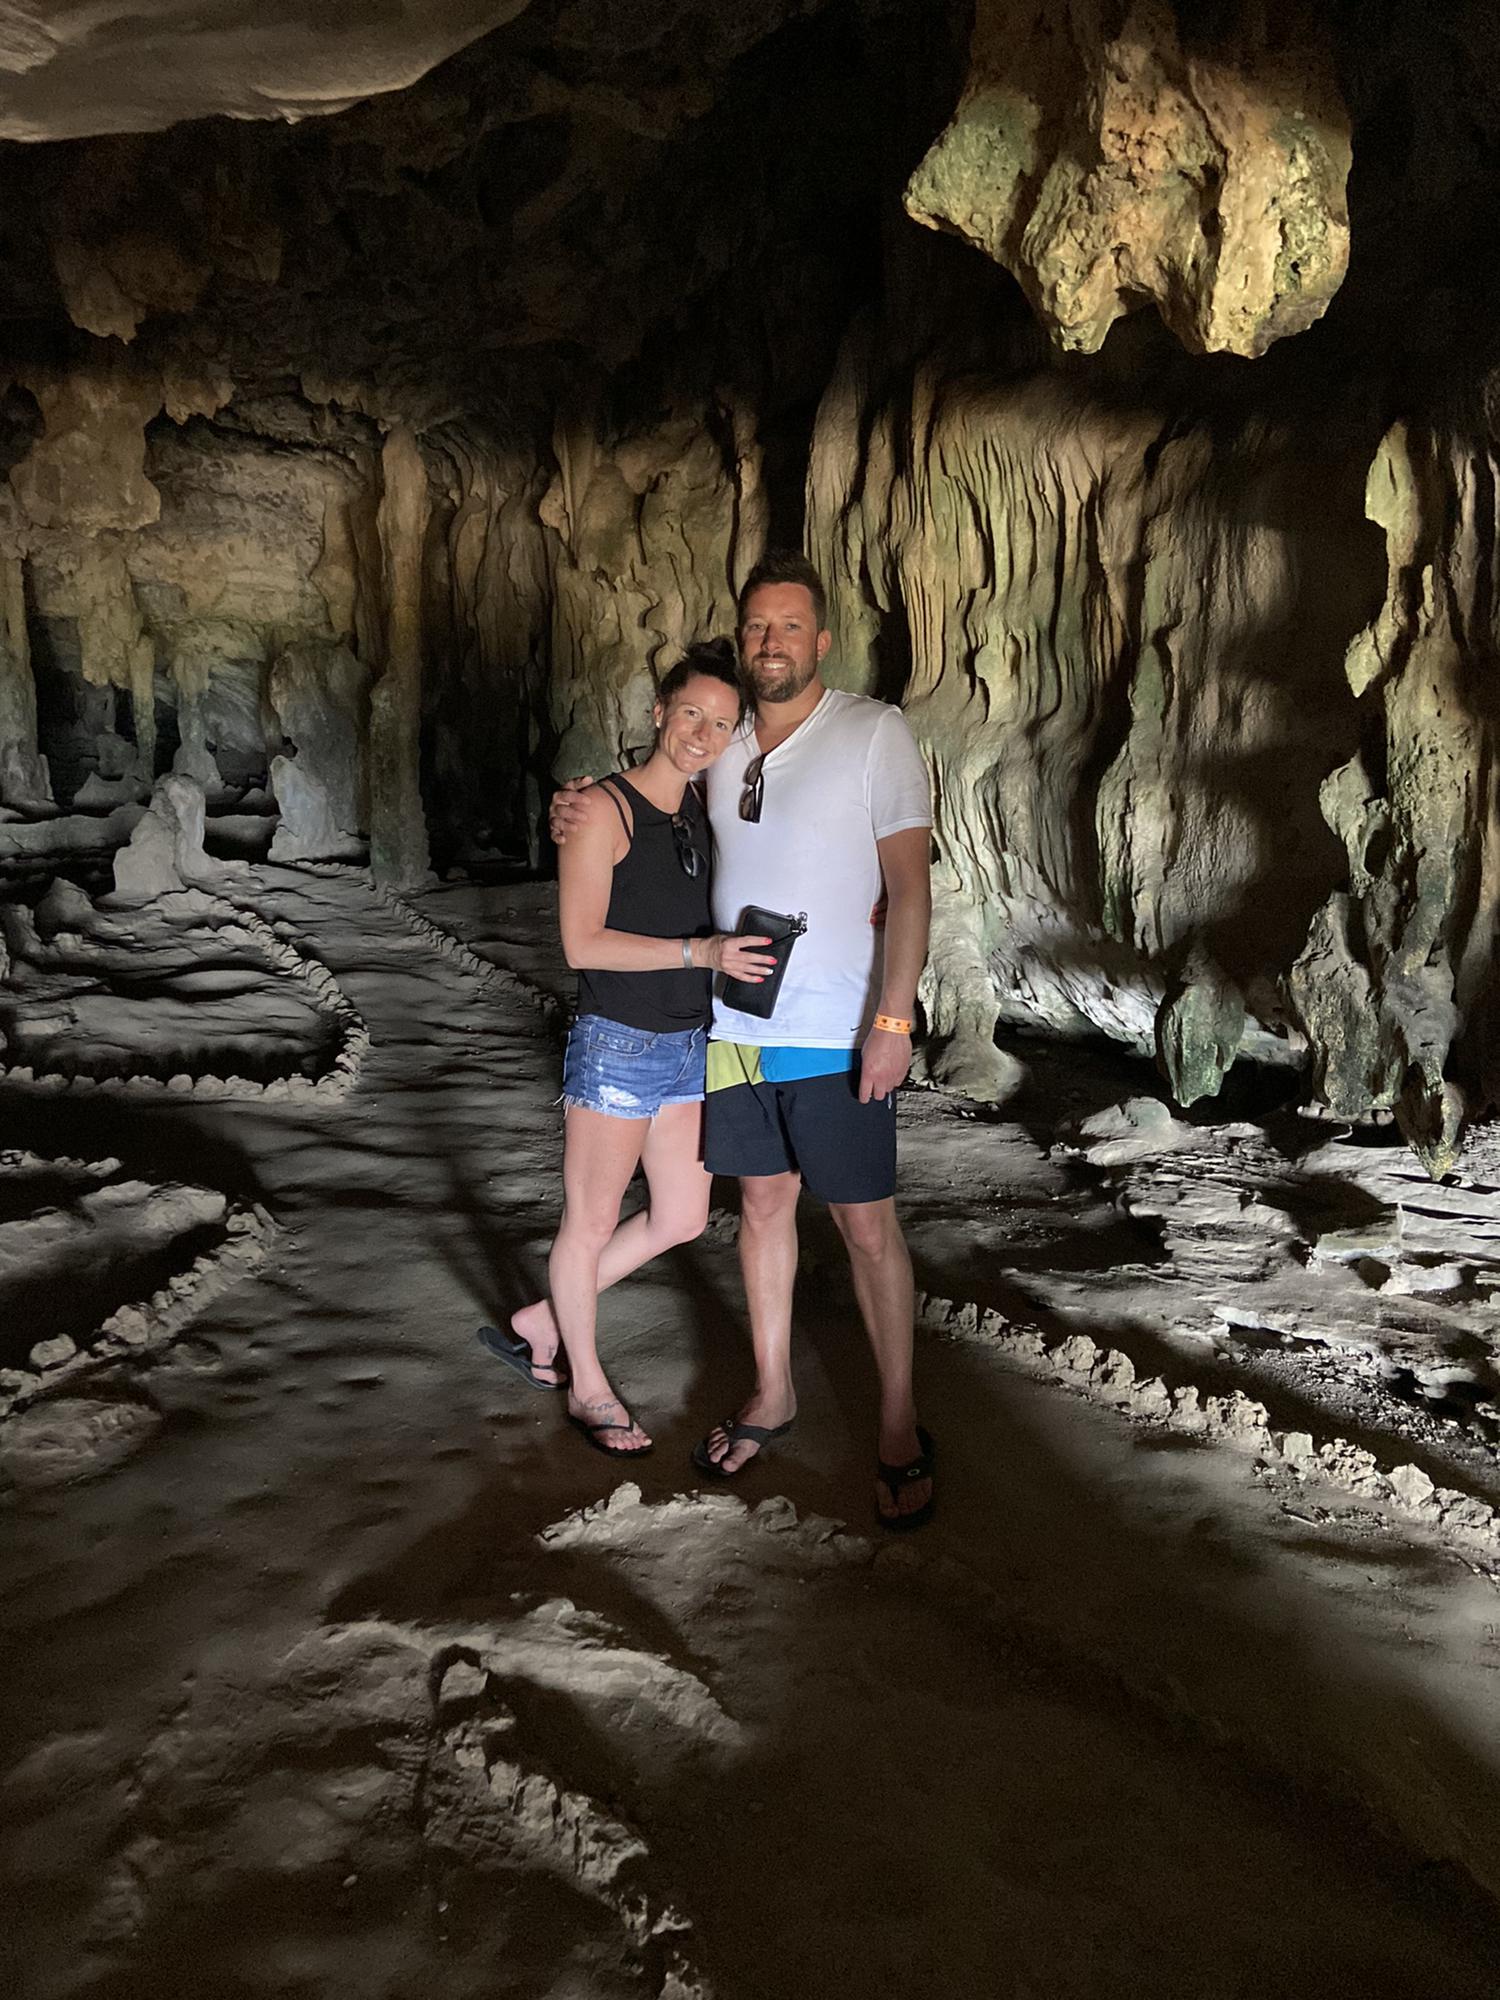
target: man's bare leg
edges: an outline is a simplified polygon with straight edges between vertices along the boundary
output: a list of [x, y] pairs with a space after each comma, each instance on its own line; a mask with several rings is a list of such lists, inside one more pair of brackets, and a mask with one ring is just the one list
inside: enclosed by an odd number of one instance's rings
[[[772, 1428], [790, 1420], [797, 1410], [790, 1365], [793, 1293], [798, 1259], [796, 1208], [801, 1182], [797, 1172], [741, 1178], [740, 1262], [751, 1327], [756, 1373], [755, 1388], [737, 1415], [739, 1421]], [[707, 1454], [731, 1475], [759, 1450], [753, 1440], [741, 1440], [730, 1447], [723, 1427], [716, 1427], [705, 1441]]]
[[[896, 1214], [894, 1198], [865, 1203], [829, 1205], [831, 1214], [848, 1248], [855, 1291], [875, 1360], [880, 1386], [879, 1458], [889, 1465], [908, 1464], [920, 1454], [912, 1377], [915, 1295], [910, 1255]], [[932, 1498], [931, 1480], [914, 1480], [903, 1486], [894, 1508], [883, 1484], [877, 1488], [880, 1511], [887, 1516], [914, 1511]]]

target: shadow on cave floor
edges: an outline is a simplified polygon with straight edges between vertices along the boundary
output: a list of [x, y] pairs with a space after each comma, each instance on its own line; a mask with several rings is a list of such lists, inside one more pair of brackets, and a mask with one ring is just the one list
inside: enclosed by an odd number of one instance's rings
[[[1433, 1535], [1227, 1449], [1148, 1427], [1011, 1367], [993, 1343], [922, 1335], [922, 1415], [939, 1441], [940, 1515], [921, 1537], [888, 1541], [873, 1528], [874, 1385], [841, 1245], [809, 1206], [796, 1304], [798, 1427], [741, 1483], [704, 1488], [688, 1449], [745, 1391], [748, 1352], [727, 1206], [703, 1238], [608, 1295], [601, 1314], [608, 1361], [658, 1439], [651, 1458], [610, 1468], [564, 1425], [561, 1407], [482, 1354], [472, 1332], [538, 1277], [559, 1200], [555, 1034], [525, 998], [420, 952], [355, 882], [301, 885], [268, 876], [267, 906], [296, 918], [370, 1022], [375, 1044], [357, 1092], [336, 1106], [23, 1104], [48, 1152], [196, 1163], [201, 1180], [251, 1187], [284, 1227], [268, 1268], [206, 1309], [180, 1350], [157, 1358], [131, 1450], [91, 1464], [85, 1427], [125, 1421], [104, 1398], [60, 1398], [8, 1447], [0, 1600], [13, 1742], [0, 1854], [11, 1914], [1, 1951], [25, 2000], [221, 1991], [654, 1994], [711, 1979], [724, 2000], [931, 1990], [1094, 1996], [1284, 1990], [1286, 1965], [1329, 1994], [1488, 1995], [1500, 1934], [1490, 1893], [1499, 1889], [1491, 1581]], [[924, 1289], [1117, 1347], [1206, 1387], [1233, 1358], [1175, 1344], [1167, 1300], [1193, 1301], [1174, 1264], [1047, 1265], [1048, 1245], [1120, 1225], [1106, 1185], [1049, 1156], [1017, 1121], [985, 1123], [924, 1092], [905, 1121], [911, 1237]], [[1202, 1245], [1164, 1210], [1160, 1237], [1175, 1260]], [[1258, 1170], [1283, 1188], [1298, 1177], [1269, 1147]], [[1207, 1168], [1186, 1193], [1224, 1192]]]
[[[786, 1447], [745, 1492], [683, 1503], [678, 1472], [653, 1461], [632, 1470], [644, 1489], [543, 1538], [541, 1558], [512, 1541], [496, 1549], [492, 1497], [483, 1490], [351, 1584], [329, 1610], [339, 1621], [383, 1620], [408, 1633], [465, 1633], [489, 1664], [476, 1715], [499, 1703], [529, 1759], [608, 1800], [631, 1800], [657, 1872], [697, 1921], [693, 1944], [725, 1995], [795, 1994], [813, 1971], [830, 1995], [895, 1990], [914, 1950], [940, 1991], [985, 1991], [1020, 1966], [1045, 1992], [1210, 1992], [1228, 1969], [1274, 1983], [1273, 1958], [1338, 1910], [1335, 1936], [1302, 1938], [1300, 1960], [1331, 1993], [1484, 1991], [1484, 1959], [1500, 1939], [1494, 1908], [1450, 1863], [1424, 1861], [1302, 1757], [1324, 1728], [1374, 1740], [1414, 1727], [1427, 1770], [1475, 1795], [1489, 1774], [1397, 1687], [1334, 1675], [1277, 1568], [1287, 1561], [1315, 1597], [1334, 1575], [1373, 1572], [1387, 1589], [1440, 1590], [1448, 1563], [1433, 1551], [1358, 1543], [1287, 1518], [1260, 1544], [1199, 1483], [1218, 1455], [1202, 1447], [1168, 1455], [1141, 1442], [1104, 1477], [1078, 1436], [1087, 1414], [1050, 1409], [1035, 1386], [996, 1379], [988, 1356], [949, 1347], [927, 1356], [931, 1418], [945, 1451], [944, 1525], [897, 1566], [855, 1552], [831, 1563], [822, 1515], [844, 1516], [869, 1475], [859, 1444], [873, 1418], [856, 1321], [822, 1293], [801, 1313], [805, 1437]], [[579, 1675], [528, 1667], [523, 1644], [496, 1627], [497, 1602], [548, 1614], [558, 1597], [586, 1611], [589, 1648], [621, 1679], [636, 1649], [704, 1688], [747, 1734], [726, 1753], [699, 1742], [684, 1763], [659, 1706], [646, 1740]], [[1230, 1744], [1194, 1705], [1238, 1680], [1254, 1687], [1261, 1745]], [[1415, 1954], [1357, 1903], [1421, 1911]], [[1301, 1880], [1292, 1893], [1264, 1879], [1263, 1825]], [[791, 1498], [808, 1527], [770, 1511], [761, 1526], [739, 1506]], [[767, 1894], [783, 1914], [772, 1931], [760, 1920]], [[1190, 1939], [1172, 1918], [1192, 1906]]]

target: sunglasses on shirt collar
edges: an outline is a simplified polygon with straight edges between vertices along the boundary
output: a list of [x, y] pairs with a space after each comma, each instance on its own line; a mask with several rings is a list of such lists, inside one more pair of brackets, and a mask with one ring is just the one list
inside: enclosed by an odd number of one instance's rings
[[679, 813], [673, 815], [670, 822], [672, 836], [678, 861], [685, 875], [691, 879], [696, 878], [704, 867], [704, 857], [698, 849], [693, 839], [691, 826], [684, 816]]
[[761, 820], [764, 792], [764, 763], [767, 752], [760, 752], [750, 760], [745, 769], [739, 806], [739, 818], [747, 823], [758, 824]]

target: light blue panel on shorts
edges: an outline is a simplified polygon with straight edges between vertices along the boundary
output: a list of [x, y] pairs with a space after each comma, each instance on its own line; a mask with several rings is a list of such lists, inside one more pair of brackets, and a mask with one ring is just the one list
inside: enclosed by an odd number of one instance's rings
[[776, 1083], [844, 1073], [853, 1069], [859, 1061], [859, 1051], [806, 1047], [762, 1047], [760, 1052], [761, 1072], [766, 1081]]

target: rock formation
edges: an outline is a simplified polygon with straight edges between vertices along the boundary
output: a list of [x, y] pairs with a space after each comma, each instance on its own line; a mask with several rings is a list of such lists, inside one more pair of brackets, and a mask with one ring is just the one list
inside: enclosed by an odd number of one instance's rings
[[372, 776], [371, 859], [376, 879], [394, 887], [415, 885], [426, 875], [429, 859], [425, 816], [418, 786], [419, 728], [423, 660], [421, 606], [422, 553], [429, 506], [427, 473], [412, 433], [399, 427], [388, 438], [382, 455], [383, 493], [378, 520], [384, 563], [386, 614], [382, 667], [371, 697], [370, 755]]
[[1098, 0], [978, 1], [968, 81], [953, 121], [921, 163], [907, 190], [906, 209], [917, 221], [954, 230], [1014, 273], [1063, 348], [1096, 353], [1115, 319], [1149, 299], [1190, 349], [1253, 356], [1320, 317], [1344, 276], [1349, 246], [1346, 190], [1351, 138], [1326, 32], [1311, 6], [1205, 9], [1202, 22], [1165, 0], [1132, 0], [1124, 8]]
[[1170, 437], [1151, 408], [1105, 413], [1082, 387], [1048, 374], [1007, 383], [959, 373], [960, 358], [940, 347], [922, 357], [870, 418], [865, 383], [889, 370], [863, 330], [852, 340], [818, 423], [809, 492], [809, 542], [833, 584], [839, 653], [901, 662], [909, 717], [934, 762], [940, 910], [927, 986], [937, 1073], [972, 1090], [1009, 1074], [991, 1050], [995, 1019], [1106, 1034], [1161, 1055], [1181, 1102], [1212, 1092], [1233, 1056], [1248, 1049], [1275, 1058], [1287, 1015], [1276, 990], [1339, 866], [1314, 802], [1338, 746], [1356, 738], [1342, 655], [1379, 589], [1359, 505], [1364, 460], [1358, 430], [1245, 419], [1231, 432], [1182, 426]]
[[52, 798], [49, 769], [38, 749], [36, 699], [25, 613], [24, 575], [19, 561], [0, 553], [0, 807], [34, 811], [51, 807]]
[[115, 891], [121, 898], [145, 900], [217, 882], [223, 870], [207, 855], [204, 845], [205, 805], [202, 790], [188, 778], [173, 772], [157, 782], [147, 812], [138, 820], [128, 842], [116, 854], [114, 864]]
[[368, 824], [368, 786], [364, 753], [369, 706], [367, 669], [343, 646], [302, 644], [284, 651], [271, 670], [268, 695], [284, 737], [296, 754], [275, 756], [271, 765], [272, 783], [282, 818], [271, 848], [271, 859], [348, 858], [360, 850], [362, 832]]

